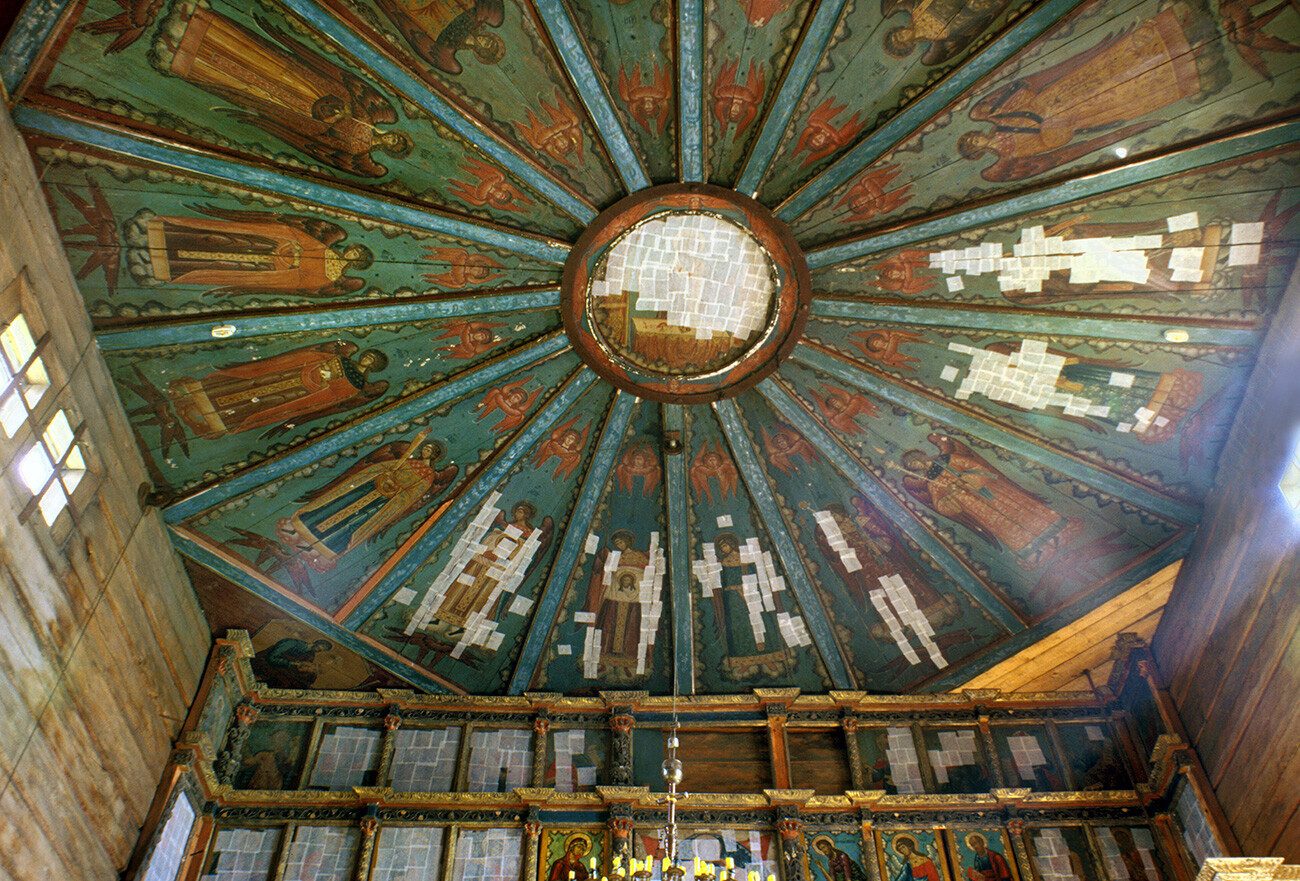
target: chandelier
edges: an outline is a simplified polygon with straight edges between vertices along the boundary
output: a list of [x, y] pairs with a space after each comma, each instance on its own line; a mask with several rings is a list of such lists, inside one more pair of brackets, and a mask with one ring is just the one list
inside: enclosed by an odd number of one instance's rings
[[[677, 790], [683, 778], [683, 764], [677, 756], [679, 723], [677, 713], [678, 694], [676, 668], [677, 661], [674, 656], [672, 722], [667, 744], [667, 755], [661, 766], [662, 775], [667, 785], [667, 794], [659, 801], [668, 805], [667, 823], [659, 829], [664, 855], [658, 865], [652, 857], [640, 859], [630, 856], [625, 866], [622, 854], [614, 854], [610, 875], [601, 875], [601, 881], [653, 881], [657, 867], [659, 881], [684, 881], [688, 873], [688, 867], [684, 867], [679, 860], [678, 835], [676, 812], [677, 802], [689, 794]], [[745, 879], [737, 878], [733, 857], [726, 855], [719, 865], [696, 856], [689, 867], [695, 881], [761, 881], [758, 871], [749, 870]], [[769, 873], [765, 881], [776, 881], [775, 874]], [[592, 874], [595, 874], [595, 861], [593, 857]], [[570, 879], [574, 879], [574, 872], [570, 870]]]

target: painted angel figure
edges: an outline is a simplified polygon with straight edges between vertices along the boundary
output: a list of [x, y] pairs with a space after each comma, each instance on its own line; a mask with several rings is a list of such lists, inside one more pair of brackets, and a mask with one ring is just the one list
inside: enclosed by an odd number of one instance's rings
[[[548, 515], [539, 524], [534, 526], [538, 511], [530, 501], [518, 501], [506, 512], [498, 512], [478, 550], [452, 583], [434, 612], [434, 617], [458, 627], [465, 627], [475, 613], [494, 620], [497, 616], [496, 604], [500, 597], [501, 574], [515, 559], [526, 564], [516, 580], [523, 581], [544, 557], [554, 531], [554, 520]], [[536, 541], [528, 541], [536, 533]], [[524, 554], [530, 554], [527, 560], [522, 559]]]
[[274, 437], [296, 426], [360, 407], [380, 397], [389, 387], [388, 381], [371, 381], [371, 374], [387, 368], [388, 356], [376, 349], [359, 350], [355, 343], [341, 341], [296, 349], [266, 358], [223, 365], [197, 379], [187, 376], [171, 381], [167, 392], [178, 417], [200, 437], [215, 439], [237, 432], [265, 427], [264, 437]]
[[1054, 558], [1063, 549], [1077, 540], [1085, 528], [1077, 518], [1060, 514], [1038, 497], [1019, 486], [961, 441], [934, 432], [928, 438], [938, 451], [934, 456], [919, 450], [909, 450], [902, 455], [902, 465], [908, 473], [903, 479], [904, 488], [916, 498], [938, 513], [963, 525], [992, 545], [1009, 550], [1023, 567], [1036, 567]]
[[234, 105], [226, 110], [227, 115], [264, 131], [314, 159], [345, 172], [368, 178], [384, 177], [389, 170], [372, 156], [378, 150], [399, 158], [410, 154], [414, 141], [404, 132], [379, 128], [399, 122], [393, 103], [358, 75], [337, 65], [293, 38], [264, 18], [254, 17], [269, 39], [193, 0], [181, 0], [160, 26], [149, 58], [162, 73], [179, 78]]
[[721, 440], [714, 439], [712, 446], [707, 442], [702, 444], [693, 461], [690, 470], [690, 482], [697, 496], [705, 496], [711, 505], [714, 501], [711, 480], [717, 481], [719, 491], [719, 501], [724, 502], [736, 492], [739, 476], [736, 467], [724, 450]]
[[558, 461], [552, 477], [566, 480], [581, 463], [582, 455], [591, 427], [590, 422], [582, 429], [573, 428], [580, 416], [576, 416], [552, 431], [548, 437], [540, 446], [534, 461], [534, 467], [542, 468], [553, 458]]
[[[961, 136], [958, 149], [964, 158], [975, 160], [990, 151], [998, 160], [980, 173], [988, 181], [1017, 181], [1040, 175], [1160, 124], [1164, 119], [1137, 120], [1142, 116], [1222, 87], [1208, 61], [1199, 64], [1197, 56], [1213, 49], [1207, 46], [1192, 47], [1183, 28], [1190, 13], [1175, 6], [1164, 9], [1149, 20], [1114, 33], [1076, 56], [1007, 84], [981, 97], [969, 111], [971, 120], [992, 123], [992, 132], [970, 131]], [[1113, 88], [1115, 70], [1134, 72]]]
[[435, 468], [444, 453], [442, 444], [436, 441], [425, 442], [423, 433], [411, 442], [394, 442], [381, 446], [326, 484], [299, 497], [298, 501], [304, 503], [289, 517], [280, 519], [276, 526], [277, 537], [311, 568], [320, 573], [333, 569], [341, 557], [383, 535], [392, 526], [429, 503], [451, 484], [460, 469], [455, 465]]
[[167, 285], [194, 285], [208, 287], [207, 295], [289, 294], [317, 299], [343, 296], [361, 290], [365, 281], [348, 273], [368, 269], [373, 263], [373, 253], [361, 243], [343, 244], [349, 233], [340, 226], [323, 218], [283, 213], [229, 209], [211, 205], [188, 206], [203, 217], [162, 216], [145, 207], [123, 223], [127, 268], [135, 283], [148, 287]]

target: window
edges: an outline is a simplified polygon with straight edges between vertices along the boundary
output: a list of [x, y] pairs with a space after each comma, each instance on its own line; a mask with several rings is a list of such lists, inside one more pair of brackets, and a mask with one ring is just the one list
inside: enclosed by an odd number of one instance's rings
[[35, 498], [20, 515], [20, 522], [24, 522], [32, 515], [34, 506], [38, 506], [47, 524], [53, 525], [60, 512], [69, 504], [69, 498], [84, 477], [86, 469], [85, 461], [77, 442], [84, 428], [84, 422], [73, 430], [64, 410], [57, 410], [45, 428], [38, 442], [18, 459], [18, 473]]
[[1298, 437], [1279, 483], [1279, 489], [1286, 504], [1299, 519], [1300, 517], [1300, 437]]
[[78, 414], [62, 357], [77, 357], [74, 351], [63, 352], [25, 268], [0, 288], [0, 455], [19, 498], [31, 494], [17, 519], [22, 524], [33, 523], [39, 509], [54, 542], [62, 542], [76, 525], [80, 510], [94, 496], [101, 464], [88, 441], [88, 427]]
[[31, 414], [50, 386], [50, 380], [40, 356], [49, 338], [48, 332], [38, 341], [33, 339], [25, 318], [20, 313], [0, 334], [0, 381], [3, 385], [3, 392], [0, 396], [0, 425], [8, 437], [13, 438], [30, 418]]

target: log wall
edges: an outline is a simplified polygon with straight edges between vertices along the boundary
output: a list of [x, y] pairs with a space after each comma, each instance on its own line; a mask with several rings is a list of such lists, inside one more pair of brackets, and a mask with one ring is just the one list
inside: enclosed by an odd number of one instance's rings
[[1300, 691], [1300, 520], [1283, 502], [1277, 483], [1300, 435], [1300, 273], [1296, 273], [1291, 282], [1251, 380], [1232, 435], [1219, 463], [1219, 482], [1207, 502], [1201, 530], [1175, 584], [1152, 646], [1185, 726], [1245, 854], [1300, 860]]
[[199, 681], [210, 640], [197, 603], [156, 511], [142, 515], [136, 488], [146, 479], [125, 415], [90, 331], [89, 322], [26, 151], [4, 110], [0, 110], [0, 295], [52, 334], [44, 356], [54, 383], [46, 398], [86, 425], [84, 446], [91, 471], [77, 495], [78, 523], [67, 512], [49, 528], [39, 512], [24, 526], [17, 518], [32, 496], [17, 476], [14, 462], [37, 440], [28, 429], [9, 439], [0, 433], [0, 733], [0, 878], [102, 881], [115, 877], [124, 867], [147, 814], [172, 744]]

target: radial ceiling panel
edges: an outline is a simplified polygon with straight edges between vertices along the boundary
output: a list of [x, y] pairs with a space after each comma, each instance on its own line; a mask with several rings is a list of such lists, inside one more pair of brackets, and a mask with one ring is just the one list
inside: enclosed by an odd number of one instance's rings
[[1074, 621], [1183, 555], [1242, 391], [1300, 241], [1300, 16], [1293, 4], [1077, 2], [953, 4], [715, 0], [628, 2], [460, 0], [261, 0], [33, 3], [0, 60], [58, 229], [178, 549], [228, 586], [216, 612], [275, 642], [288, 615], [384, 672], [429, 691], [590, 693], [605, 687], [728, 693], [769, 686], [890, 692], [949, 689]]

